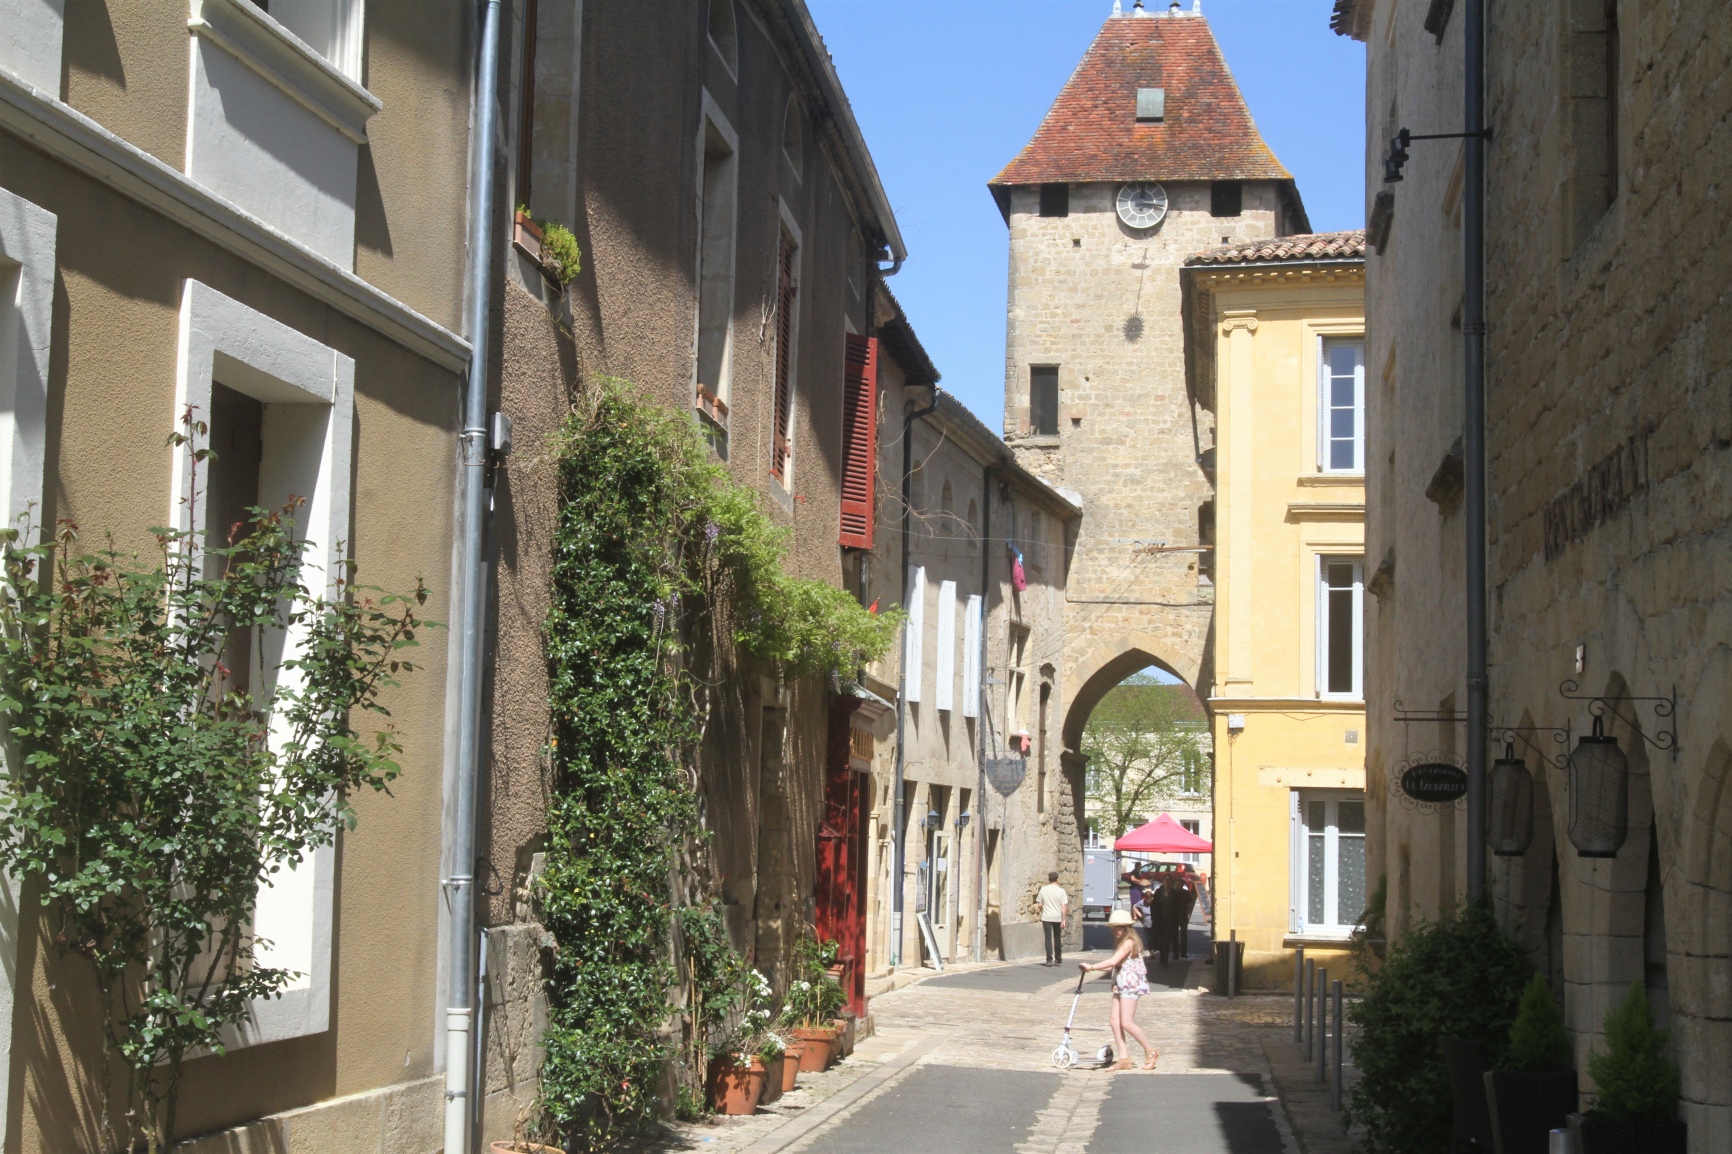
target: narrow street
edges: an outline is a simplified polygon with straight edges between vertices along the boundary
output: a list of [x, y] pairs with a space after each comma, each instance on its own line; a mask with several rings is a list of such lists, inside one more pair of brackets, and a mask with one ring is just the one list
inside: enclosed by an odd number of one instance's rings
[[[1151, 969], [1152, 996], [1142, 1000], [1137, 1018], [1160, 1053], [1158, 1072], [1055, 1071], [1049, 1063], [1076, 990], [1075, 961], [1101, 959], [1099, 952], [1067, 958], [1062, 970], [1028, 962], [975, 968], [925, 977], [872, 999], [875, 1032], [847, 1060], [749, 1117], [673, 1126], [658, 1151], [857, 1154], [892, 1149], [907, 1154], [948, 1154], [959, 1151], [1012, 1154], [1344, 1154], [1349, 1146], [1326, 1097], [1291, 1041], [1291, 997], [1261, 996], [1226, 1000], [1198, 988], [1209, 976], [1206, 964], [1187, 961]], [[1085, 1059], [1107, 1041], [1107, 976], [1093, 974], [1084, 983], [1073, 1038]], [[1193, 960], [1207, 940], [1193, 930]]]

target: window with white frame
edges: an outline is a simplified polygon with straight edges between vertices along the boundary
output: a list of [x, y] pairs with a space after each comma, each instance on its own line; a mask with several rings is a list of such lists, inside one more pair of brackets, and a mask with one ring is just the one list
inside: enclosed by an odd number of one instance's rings
[[1318, 696], [1357, 701], [1363, 698], [1363, 556], [1320, 556], [1318, 560], [1317, 593], [1318, 613], [1316, 637]]
[[707, 91], [703, 98], [699, 200], [698, 291], [695, 372], [695, 407], [712, 421], [723, 436], [717, 447], [725, 453], [731, 389], [732, 318], [734, 299], [737, 204], [738, 138]]
[[[169, 505], [174, 524], [183, 529], [209, 529], [226, 536], [225, 522], [249, 504], [277, 509], [294, 493], [306, 501], [296, 518], [307, 545], [307, 585], [328, 591], [339, 576], [350, 519], [354, 360], [338, 351], [194, 280], [185, 281], [180, 322], [180, 370], [173, 415], [190, 408], [210, 425], [210, 441], [219, 447], [218, 468], [195, 479], [189, 447], [175, 455]], [[277, 873], [259, 894], [254, 917], [258, 962], [294, 970], [299, 976], [280, 997], [254, 1002], [249, 1023], [224, 1035], [230, 1048], [320, 1033], [330, 1028], [330, 983], [336, 847], [325, 846]], [[266, 709], [277, 685], [301, 674], [282, 665], [306, 641], [301, 628], [266, 634], [261, 652], [248, 654], [245, 681]]]
[[1324, 339], [1320, 356], [1319, 435], [1320, 466], [1322, 471], [1336, 473], [1364, 473], [1364, 341], [1362, 337]]
[[[1199, 819], [1180, 819], [1179, 823], [1183, 829], [1195, 836], [1200, 836], [1201, 824]], [[1201, 854], [1193, 852], [1177, 854], [1180, 862], [1192, 865], [1200, 864]]]
[[1366, 907], [1365, 804], [1363, 792], [1339, 790], [1296, 790], [1292, 792], [1292, 931], [1309, 935], [1344, 937], [1350, 933]]

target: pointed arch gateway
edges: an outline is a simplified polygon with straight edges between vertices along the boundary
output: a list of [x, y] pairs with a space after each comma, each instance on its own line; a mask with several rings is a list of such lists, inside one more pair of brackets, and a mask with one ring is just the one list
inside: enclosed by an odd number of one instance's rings
[[1156, 666], [1181, 679], [1195, 691], [1201, 662], [1154, 635], [1137, 632], [1120, 635], [1098, 644], [1084, 655], [1072, 668], [1066, 682], [1073, 687], [1066, 704], [1062, 732], [1065, 752], [1073, 754], [1080, 750], [1084, 730], [1094, 709], [1109, 691], [1130, 675], [1150, 666]]

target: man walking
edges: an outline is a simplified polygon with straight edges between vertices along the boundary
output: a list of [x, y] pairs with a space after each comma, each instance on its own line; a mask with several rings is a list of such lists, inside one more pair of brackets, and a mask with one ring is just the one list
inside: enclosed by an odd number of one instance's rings
[[1046, 966], [1062, 965], [1062, 934], [1068, 915], [1068, 893], [1057, 884], [1059, 875], [1056, 871], [1049, 873], [1049, 882], [1039, 890], [1037, 896], [1044, 936], [1046, 955]]

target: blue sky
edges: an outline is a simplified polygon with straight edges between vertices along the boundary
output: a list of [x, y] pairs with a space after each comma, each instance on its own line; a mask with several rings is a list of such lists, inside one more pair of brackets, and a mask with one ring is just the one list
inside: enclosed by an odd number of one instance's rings
[[[1029, 138], [1111, 10], [1113, 0], [808, 0], [877, 164], [911, 256], [891, 284], [949, 389], [994, 428], [1001, 427], [1007, 242], [1005, 227], [985, 186]], [[1363, 226], [1364, 46], [1328, 31], [1331, 0], [1203, 0], [1203, 10], [1266, 141], [1296, 178], [1315, 231], [1330, 231]]]

